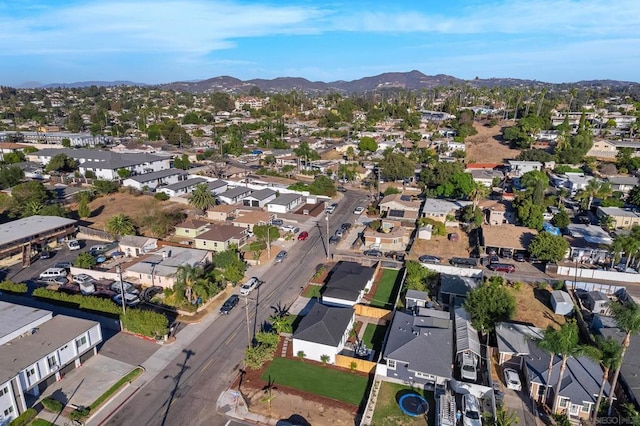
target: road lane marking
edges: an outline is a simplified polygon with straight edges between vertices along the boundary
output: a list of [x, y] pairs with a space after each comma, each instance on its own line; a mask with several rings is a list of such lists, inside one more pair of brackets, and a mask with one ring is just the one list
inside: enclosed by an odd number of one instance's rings
[[200, 371], [200, 374], [204, 373], [204, 372], [210, 365], [213, 361], [213, 358], [211, 358]]
[[238, 334], [239, 330], [240, 329], [236, 329], [236, 330], [232, 335], [227, 338], [223, 344], [226, 345]]

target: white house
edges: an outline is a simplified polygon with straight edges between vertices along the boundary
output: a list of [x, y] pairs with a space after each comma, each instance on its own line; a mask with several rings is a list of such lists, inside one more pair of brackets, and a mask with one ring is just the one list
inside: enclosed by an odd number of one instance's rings
[[154, 191], [160, 186], [172, 185], [188, 179], [188, 175], [186, 171], [179, 169], [165, 169], [159, 171], [140, 175], [132, 176], [124, 180], [122, 184], [125, 186], [132, 187], [142, 191], [146, 188], [147, 190]]
[[218, 194], [218, 200], [222, 203], [232, 205], [238, 203], [253, 192], [251, 188], [245, 187], [237, 187], [235, 188], [229, 189], [222, 193]]
[[228, 190], [228, 183], [222, 180], [217, 179], [207, 183], [208, 188], [212, 192], [214, 196], [216, 196]]
[[514, 176], [521, 176], [526, 173], [534, 170], [541, 171], [543, 168], [543, 163], [536, 161], [524, 161], [508, 160], [510, 168], [511, 174]]
[[157, 188], [157, 192], [161, 192], [166, 194], [171, 197], [183, 195], [191, 193], [197, 185], [202, 184], [207, 182], [207, 180], [203, 178], [197, 177], [198, 178], [193, 178], [182, 181], [169, 185], [163, 187]]
[[259, 190], [253, 192], [242, 200], [243, 206], [250, 207], [258, 207], [262, 208], [268, 203], [274, 200], [277, 196], [277, 192], [268, 188], [263, 189]]
[[267, 210], [268, 212], [279, 213], [285, 213], [289, 212], [298, 206], [302, 203], [303, 198], [301, 194], [291, 193], [286, 194], [282, 194], [273, 200], [266, 204]]
[[4, 302], [0, 302], [0, 321], [3, 325], [0, 336], [0, 424], [6, 424], [30, 408], [27, 404], [27, 397], [38, 397], [52, 382], [61, 380], [66, 373], [81, 366], [82, 362], [97, 353], [96, 347], [102, 340], [101, 328], [98, 322], [61, 315], [52, 316], [52, 312]]
[[329, 358], [325, 361], [330, 364], [335, 363], [335, 356], [343, 350], [347, 341], [355, 319], [355, 314], [353, 308], [335, 307], [330, 307], [316, 302], [309, 312], [301, 321], [293, 335], [293, 354], [304, 353], [304, 358], [322, 362], [324, 356]]

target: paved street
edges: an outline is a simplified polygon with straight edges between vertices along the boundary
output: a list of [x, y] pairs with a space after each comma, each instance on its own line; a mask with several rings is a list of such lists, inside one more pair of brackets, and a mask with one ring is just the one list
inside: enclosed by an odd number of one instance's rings
[[[247, 275], [256, 275], [266, 283], [249, 295], [247, 308], [243, 299], [239, 306], [226, 316], [205, 319], [205, 324], [190, 325], [179, 334], [178, 339], [193, 339], [174, 357], [166, 360], [162, 368], [160, 361], [154, 365], [158, 367], [154, 377], [150, 375], [147, 383], [108, 420], [108, 425], [175, 425], [187, 422], [191, 425], [225, 425], [228, 420], [214, 411], [219, 394], [228, 387], [238, 375], [242, 365], [243, 353], [251, 336], [258, 330], [260, 325], [273, 314], [275, 305], [290, 306], [314, 273], [316, 267], [325, 261], [326, 222], [323, 215], [316, 219], [318, 223], [308, 225], [309, 239], [303, 242], [298, 242], [290, 249], [288, 258], [282, 263], [269, 268], [265, 267], [252, 268]], [[356, 206], [365, 204], [360, 200], [366, 195], [349, 191], [342, 199], [336, 212], [330, 216], [330, 234], [344, 222], [353, 222], [356, 218], [352, 211]], [[144, 365], [148, 373], [153, 373], [153, 365]], [[247, 310], [250, 316], [250, 328], [246, 324]]]

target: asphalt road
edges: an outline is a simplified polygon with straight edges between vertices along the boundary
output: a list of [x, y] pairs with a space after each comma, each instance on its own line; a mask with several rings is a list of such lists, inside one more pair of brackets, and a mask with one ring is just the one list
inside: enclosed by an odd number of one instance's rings
[[[243, 366], [244, 349], [248, 346], [249, 339], [274, 312], [275, 306], [290, 306], [310, 279], [316, 267], [326, 261], [326, 222], [323, 216], [319, 216], [317, 225], [312, 228], [306, 241], [298, 242], [289, 251], [289, 256], [282, 263], [272, 265], [260, 278], [265, 283], [249, 295], [245, 309], [245, 298], [241, 297], [241, 302], [229, 315], [221, 316], [184, 350], [182, 354], [171, 362], [168, 367], [147, 384], [108, 421], [107, 425], [225, 425], [229, 420], [215, 411], [217, 397], [234, 381]], [[353, 222], [356, 217], [352, 210], [359, 205], [364, 205], [365, 193], [348, 191], [334, 213], [329, 216], [330, 235], [345, 222]], [[247, 310], [250, 317], [250, 327], [246, 323]]]

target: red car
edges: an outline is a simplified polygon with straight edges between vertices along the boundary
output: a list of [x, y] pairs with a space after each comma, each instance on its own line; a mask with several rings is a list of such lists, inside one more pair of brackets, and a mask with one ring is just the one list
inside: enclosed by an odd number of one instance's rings
[[299, 241], [303, 241], [307, 239], [309, 236], [308, 232], [304, 231], [298, 235], [298, 239]]

